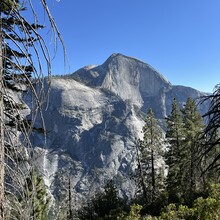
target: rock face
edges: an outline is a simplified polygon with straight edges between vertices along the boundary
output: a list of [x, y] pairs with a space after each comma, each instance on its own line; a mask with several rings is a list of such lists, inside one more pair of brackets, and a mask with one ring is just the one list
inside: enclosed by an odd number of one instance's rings
[[[38, 159], [41, 168], [45, 175], [45, 180], [48, 186], [54, 194], [62, 197], [65, 191], [66, 178], [70, 178], [76, 195], [76, 199], [82, 199], [89, 195], [92, 195], [96, 189], [100, 189], [108, 180], [115, 179], [121, 189], [122, 194], [126, 191], [128, 196], [132, 196], [135, 190], [129, 176], [131, 172], [135, 167], [135, 143], [138, 138], [141, 138], [141, 131], [144, 124], [143, 120], [140, 115], [143, 110], [145, 113], [148, 108], [152, 108], [157, 118], [162, 119], [170, 113], [173, 99], [175, 97], [182, 106], [188, 97], [197, 98], [205, 94], [192, 88], [181, 86], [174, 86], [153, 68], [147, 64], [139, 60], [119, 54], [114, 54], [109, 57], [105, 63], [99, 66], [90, 66], [81, 69], [67, 77], [52, 77], [50, 90], [49, 101], [43, 112], [47, 131], [47, 141], [45, 150], [45, 140], [43, 134], [36, 132], [33, 133], [33, 143], [37, 151], [42, 152]], [[36, 120], [36, 126], [42, 127], [40, 120]], [[201, 111], [205, 112], [208, 106], [201, 106]]]

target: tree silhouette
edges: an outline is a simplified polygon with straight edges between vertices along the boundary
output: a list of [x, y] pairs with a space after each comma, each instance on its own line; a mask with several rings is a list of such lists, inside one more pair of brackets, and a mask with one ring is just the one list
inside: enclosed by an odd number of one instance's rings
[[[31, 114], [41, 114], [42, 126], [45, 127], [41, 111], [43, 103], [47, 95], [44, 89], [44, 74], [51, 75], [51, 60], [46, 42], [39, 32], [42, 26], [38, 24], [38, 17], [34, 5], [34, 1], [30, 0], [1, 0], [0, 5], [0, 93], [0, 220], [5, 219], [5, 209], [6, 205], [10, 210], [10, 206], [5, 195], [18, 192], [22, 188], [18, 184], [22, 185], [22, 180], [26, 179], [27, 177], [20, 167], [20, 162], [25, 159], [23, 154], [18, 155], [18, 150], [22, 148], [31, 149], [31, 143], [29, 137], [34, 121], [25, 124], [24, 116], [20, 112], [21, 107], [24, 107], [24, 103], [18, 103], [14, 98], [9, 89], [16, 91], [22, 91], [24, 87], [29, 89], [32, 94], [34, 102], [33, 106], [36, 110]], [[62, 38], [51, 14], [46, 0], [40, 0], [41, 5], [49, 22], [51, 31], [55, 42], [55, 49], [57, 46], [57, 38], [62, 43], [65, 54], [65, 49]], [[32, 21], [28, 21], [23, 15], [23, 11], [27, 9], [32, 13]], [[21, 135], [23, 136], [20, 148], [17, 141]], [[13, 178], [17, 179], [17, 185], [10, 185], [14, 183]], [[29, 166], [33, 166], [30, 159]], [[13, 150], [14, 157], [10, 154]], [[15, 170], [12, 168], [19, 167]], [[9, 185], [12, 187], [7, 187]]]
[[[210, 101], [210, 105], [209, 109], [207, 113], [203, 115], [203, 117], [208, 119], [208, 123], [204, 131], [204, 135], [206, 139], [206, 142], [204, 147], [205, 149], [202, 153], [201, 158], [205, 157], [208, 154], [213, 151], [213, 149], [217, 151], [215, 152], [220, 152], [220, 137], [219, 133], [220, 125], [220, 84], [216, 85], [215, 90], [212, 94], [203, 98], [201, 102]], [[213, 160], [209, 163], [204, 172], [209, 170], [211, 169], [220, 168], [220, 153], [217, 153]]]

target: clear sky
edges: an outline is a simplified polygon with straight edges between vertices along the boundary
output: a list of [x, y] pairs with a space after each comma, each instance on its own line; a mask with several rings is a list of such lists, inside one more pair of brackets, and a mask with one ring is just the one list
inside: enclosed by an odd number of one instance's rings
[[[91, 64], [101, 64], [113, 53], [121, 53], [125, 55], [137, 58], [151, 65], [168, 79], [172, 84], [190, 86], [203, 91], [212, 92], [215, 85], [220, 83], [220, 0], [59, 0], [48, 0], [53, 15], [62, 35], [66, 45], [70, 66], [70, 73], [81, 67]], [[61, 74], [65, 71], [60, 57], [61, 51], [58, 51], [57, 57], [54, 61], [54, 74]]]

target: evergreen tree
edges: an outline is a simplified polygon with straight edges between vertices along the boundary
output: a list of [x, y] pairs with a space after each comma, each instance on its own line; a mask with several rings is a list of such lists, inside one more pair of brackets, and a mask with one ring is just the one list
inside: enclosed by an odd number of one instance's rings
[[[33, 64], [31, 55], [27, 49], [26, 51], [26, 46], [33, 47], [35, 42], [39, 40], [39, 36], [36, 30], [43, 28], [43, 26], [36, 23], [32, 24], [28, 22], [21, 16], [20, 17], [21, 12], [27, 10], [24, 6], [24, 2], [19, 0], [10, 0], [2, 2], [0, 7], [3, 8], [1, 20], [2, 24], [2, 30], [1, 30], [3, 38], [2, 45], [2, 49], [3, 55], [2, 59], [3, 65], [3, 80], [6, 87], [14, 89], [19, 89], [16, 86], [17, 83], [26, 83], [27, 85], [30, 80], [32, 73], [36, 74], [36, 70]], [[25, 25], [25, 30], [22, 34], [18, 34], [16, 31], [24, 29]]]
[[32, 172], [26, 181], [27, 183], [27, 201], [31, 201], [31, 203], [32, 211], [30, 215], [33, 219], [40, 220], [46, 220], [49, 209], [50, 198], [48, 197], [46, 187], [43, 179], [40, 175], [35, 172]]
[[[175, 99], [173, 102], [171, 115], [167, 119], [167, 129], [166, 136], [168, 143], [168, 149], [165, 155], [166, 163], [169, 168], [166, 182], [167, 184], [167, 190], [169, 198], [169, 202], [178, 203], [188, 203], [190, 206], [198, 193], [204, 194], [206, 187], [211, 183], [218, 183], [219, 174], [213, 170], [202, 175], [202, 170], [215, 158], [219, 151], [216, 152], [217, 148], [205, 154], [206, 149], [205, 135], [202, 135], [204, 127], [204, 122], [198, 110], [195, 102], [192, 98], [188, 98], [187, 102], [182, 110], [180, 110]], [[212, 137], [214, 140], [217, 135], [213, 135]], [[207, 156], [202, 157], [199, 155], [205, 155]]]
[[182, 181], [184, 192], [185, 201], [191, 203], [196, 190], [198, 190], [200, 186], [200, 179], [201, 173], [198, 167], [198, 156], [200, 147], [202, 144], [203, 140], [201, 139], [201, 135], [204, 128], [204, 122], [198, 110], [195, 102], [192, 98], [188, 98], [186, 103], [182, 111], [183, 115], [184, 131], [184, 138], [183, 145], [181, 151], [181, 164], [183, 172], [182, 175]]
[[143, 128], [143, 135], [144, 135], [143, 139], [137, 147], [137, 158], [138, 166], [137, 170], [138, 174], [137, 178], [140, 184], [144, 199], [147, 203], [151, 203], [155, 201], [160, 191], [163, 184], [164, 183], [160, 180], [163, 179], [163, 174], [162, 170], [156, 165], [159, 159], [161, 159], [164, 143], [164, 139], [162, 129], [159, 127], [158, 122], [155, 118], [152, 109], [149, 110], [145, 119], [145, 124]]
[[182, 185], [181, 180], [182, 172], [183, 172], [181, 164], [181, 152], [184, 138], [183, 133], [183, 120], [181, 112], [177, 102], [174, 98], [172, 105], [172, 110], [170, 116], [166, 119], [167, 125], [166, 137], [168, 144], [167, 151], [165, 155], [166, 164], [168, 165], [168, 173], [166, 181], [167, 189], [169, 198], [169, 202], [179, 202], [180, 200], [182, 190], [181, 187]]
[[85, 220], [106, 219], [113, 219], [110, 217], [115, 211], [115, 213], [120, 212], [124, 205], [123, 201], [119, 198], [118, 193], [118, 191], [114, 184], [112, 180], [105, 185], [104, 192], [99, 192], [95, 195], [93, 199], [89, 200], [87, 204], [79, 211], [79, 216], [78, 214], [79, 219]]

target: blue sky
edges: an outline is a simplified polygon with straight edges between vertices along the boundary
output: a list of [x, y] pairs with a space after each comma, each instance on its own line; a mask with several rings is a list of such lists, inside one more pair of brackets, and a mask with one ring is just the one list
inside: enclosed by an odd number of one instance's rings
[[[179, 84], [193, 87], [202, 91], [212, 92], [215, 85], [220, 82], [219, 76], [220, 70], [220, 0], [62, 0], [58, 1], [54, 0], [49, 0], [48, 2], [52, 13], [60, 30], [66, 45], [70, 67], [70, 73], [83, 66], [91, 64], [101, 64], [113, 53], [117, 52], [140, 59], [154, 67], [162, 74], [173, 84]], [[61, 54], [61, 50], [58, 50], [57, 58], [53, 62], [54, 66], [53, 68], [54, 74], [61, 74], [65, 72], [62, 61]]]

